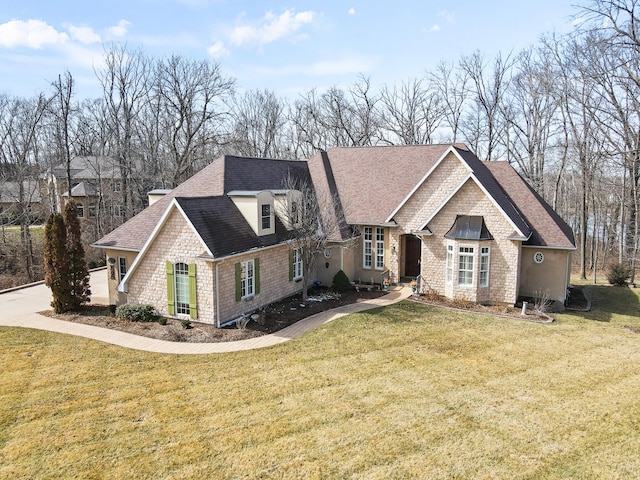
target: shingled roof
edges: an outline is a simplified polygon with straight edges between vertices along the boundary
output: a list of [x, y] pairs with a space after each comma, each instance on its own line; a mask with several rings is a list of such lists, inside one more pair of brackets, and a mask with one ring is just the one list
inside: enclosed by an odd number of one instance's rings
[[320, 177], [333, 178], [343, 207], [347, 224], [384, 224], [391, 213], [407, 196], [418, 182], [451, 146], [450, 144], [436, 145], [354, 147], [338, 147], [330, 149], [326, 152], [329, 169], [324, 161], [320, 152], [308, 161], [315, 185]]
[[[262, 159], [231, 156], [220, 157], [204, 169], [177, 187], [161, 199], [94, 244], [99, 247], [139, 251], [174, 198], [189, 217], [214, 255], [227, 255], [284, 241], [286, 229], [277, 230], [274, 238], [256, 236], [227, 195], [230, 191], [254, 191], [283, 189], [287, 176], [312, 183], [317, 192], [325, 193], [338, 198], [347, 224], [386, 225], [390, 216], [419, 184], [448, 150], [455, 152], [468, 166], [476, 179], [525, 238], [529, 238], [525, 245], [552, 246], [562, 248], [576, 248], [572, 231], [553, 209], [505, 162], [482, 162], [463, 145], [434, 145], [366, 147], [338, 147], [319, 153], [307, 161]], [[342, 212], [333, 212], [339, 219]], [[337, 223], [344, 226], [344, 221]]]
[[288, 173], [308, 179], [309, 175], [305, 161], [246, 158], [228, 155], [214, 160], [211, 164], [175, 188], [162, 198], [92, 245], [102, 248], [113, 248], [137, 251], [141, 249], [164, 212], [174, 198], [207, 197], [225, 195], [232, 190], [260, 190], [281, 189]]
[[174, 199], [196, 230], [207, 247], [214, 257], [218, 258], [282, 243], [290, 239], [290, 234], [277, 216], [275, 216], [275, 234], [259, 236], [255, 233], [246, 221], [232, 200], [227, 195], [213, 197], [178, 197]]
[[485, 162], [486, 167], [493, 175], [505, 193], [518, 208], [527, 223], [531, 226], [532, 232], [530, 238], [522, 245], [541, 246], [571, 249], [575, 249], [575, 240], [573, 230], [533, 188], [505, 161]]

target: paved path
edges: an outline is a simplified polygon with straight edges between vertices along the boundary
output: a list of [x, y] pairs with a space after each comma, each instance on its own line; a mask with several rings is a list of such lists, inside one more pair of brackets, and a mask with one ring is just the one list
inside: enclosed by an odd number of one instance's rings
[[[215, 343], [198, 343], [172, 342], [133, 335], [125, 332], [50, 318], [40, 315], [36, 312], [50, 309], [51, 296], [50, 291], [45, 285], [41, 284], [0, 294], [0, 326], [32, 328], [80, 336], [128, 348], [159, 353], [186, 354], [201, 354], [220, 353], [256, 349], [276, 345], [297, 337], [323, 324], [346, 315], [393, 304], [409, 297], [411, 293], [410, 288], [397, 289], [382, 297], [340, 307], [313, 315], [275, 333], [245, 340]], [[106, 274], [104, 270], [91, 272], [92, 301], [96, 303], [108, 304], [108, 296]]]

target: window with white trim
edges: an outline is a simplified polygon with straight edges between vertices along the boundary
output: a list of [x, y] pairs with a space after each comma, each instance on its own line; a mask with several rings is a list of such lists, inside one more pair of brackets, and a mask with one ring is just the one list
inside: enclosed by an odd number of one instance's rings
[[83, 204], [78, 202], [77, 204], [76, 202], [77, 216], [79, 218], [83, 218], [84, 216], [84, 206]]
[[127, 268], [126, 257], [118, 257], [118, 261], [119, 279], [121, 283], [126, 274], [127, 270]]
[[480, 254], [479, 287], [488, 287], [489, 285], [490, 254], [490, 247], [481, 247]]
[[240, 278], [241, 284], [241, 298], [243, 299], [254, 295], [255, 289], [255, 278], [254, 259], [241, 262], [241, 274]]
[[89, 218], [95, 218], [96, 216], [96, 204], [94, 203], [90, 203], [88, 206], [88, 214]]
[[263, 230], [267, 230], [271, 228], [271, 205], [269, 204], [262, 204], [261, 207], [261, 225]]
[[190, 315], [190, 305], [189, 276], [188, 265], [185, 263], [176, 263], [174, 267], [175, 295], [175, 302], [176, 314], [181, 314]]
[[295, 200], [291, 202], [291, 221], [292, 225], [298, 225], [300, 222], [300, 214], [299, 203]]
[[364, 227], [363, 246], [363, 267], [369, 269], [372, 267], [372, 241], [373, 231], [372, 227]]
[[303, 262], [302, 251], [299, 247], [293, 250], [293, 276], [294, 280], [302, 279], [303, 275]]
[[458, 285], [467, 285], [469, 286], [473, 284], [473, 276], [474, 254], [474, 247], [464, 247], [460, 246], [458, 252]]
[[453, 280], [453, 265], [454, 253], [454, 249], [453, 245], [447, 245], [446, 260], [446, 283], [450, 284]]
[[375, 268], [379, 270], [384, 269], [384, 228], [378, 227], [376, 229], [376, 261]]

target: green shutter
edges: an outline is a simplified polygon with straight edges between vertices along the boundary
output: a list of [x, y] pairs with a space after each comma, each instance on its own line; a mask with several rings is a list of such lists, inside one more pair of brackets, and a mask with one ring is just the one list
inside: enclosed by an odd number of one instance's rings
[[294, 276], [294, 251], [292, 248], [289, 252], [289, 281], [292, 281]]
[[241, 265], [239, 262], [235, 264], [235, 301], [237, 302], [241, 300], [242, 291], [241, 282]]
[[172, 262], [166, 260], [166, 267], [167, 289], [168, 313], [170, 315], [175, 315], [175, 294], [174, 271], [174, 266]]
[[198, 319], [197, 308], [197, 296], [196, 273], [196, 264], [194, 263], [188, 265], [189, 287], [189, 300], [190, 318], [194, 319]]
[[254, 269], [255, 289], [255, 293], [256, 295], [260, 293], [260, 260], [259, 258], [255, 258], [254, 263]]

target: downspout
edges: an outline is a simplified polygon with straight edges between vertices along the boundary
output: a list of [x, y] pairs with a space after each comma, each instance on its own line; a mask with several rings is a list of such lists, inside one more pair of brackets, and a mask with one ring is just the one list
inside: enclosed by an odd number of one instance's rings
[[216, 299], [215, 297], [216, 313], [216, 320], [217, 328], [220, 328], [220, 307], [219, 276], [219, 264], [220, 263], [216, 262], [215, 267], [215, 293]]

